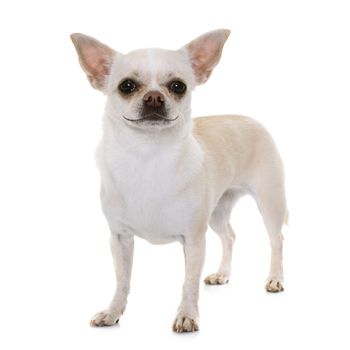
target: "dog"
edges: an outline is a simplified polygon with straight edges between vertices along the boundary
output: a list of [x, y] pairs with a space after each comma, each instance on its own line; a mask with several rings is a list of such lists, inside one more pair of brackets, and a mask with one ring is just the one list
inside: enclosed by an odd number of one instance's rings
[[271, 242], [271, 265], [265, 288], [269, 292], [283, 292], [283, 278], [282, 255], [283, 238], [281, 230], [287, 218], [283, 165], [280, 156], [272, 138], [262, 125], [250, 118], [236, 115], [227, 115], [191, 118], [191, 93], [197, 85], [205, 83], [220, 60], [224, 44], [231, 33], [227, 29], [218, 29], [202, 35], [176, 51], [161, 49], [143, 49], [124, 54], [117, 52], [92, 37], [77, 32], [71, 35], [81, 66], [92, 86], [106, 94], [107, 100], [103, 122], [103, 137], [97, 149], [97, 161], [101, 177], [101, 204], [111, 232], [111, 246], [117, 283], [116, 292], [108, 308], [94, 316], [91, 321], [91, 326], [110, 326], [118, 322], [126, 307], [133, 260], [134, 236], [140, 237], [154, 244], [163, 244], [178, 241], [183, 245], [185, 258], [185, 280], [183, 285], [181, 302], [173, 326], [175, 332], [193, 332], [198, 330], [198, 303], [200, 279], [205, 253], [205, 236], [208, 225], [220, 237], [222, 244], [222, 259], [217, 271], [204, 280], [205, 284], [218, 285], [227, 283], [230, 277], [232, 248], [235, 240], [235, 234], [230, 224], [231, 209], [242, 195], [249, 194], [254, 198], [260, 211]]

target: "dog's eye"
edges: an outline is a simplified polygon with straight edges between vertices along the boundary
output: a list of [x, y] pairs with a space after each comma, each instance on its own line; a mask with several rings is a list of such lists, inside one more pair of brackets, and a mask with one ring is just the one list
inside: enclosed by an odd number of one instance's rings
[[186, 86], [183, 82], [175, 80], [175, 81], [170, 82], [168, 85], [168, 89], [172, 92], [178, 95], [183, 95], [186, 91], [187, 87]]
[[136, 90], [137, 86], [136, 82], [130, 79], [127, 79], [123, 81], [119, 84], [119, 90], [124, 94], [130, 94]]

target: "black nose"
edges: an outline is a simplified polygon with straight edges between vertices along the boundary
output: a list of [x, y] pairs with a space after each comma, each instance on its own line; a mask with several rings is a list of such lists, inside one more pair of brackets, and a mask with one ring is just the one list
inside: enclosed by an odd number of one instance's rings
[[163, 106], [164, 104], [165, 99], [163, 94], [161, 92], [157, 91], [149, 91], [149, 92], [145, 94], [143, 98], [144, 102], [144, 104], [148, 106], [149, 107], [153, 107], [158, 108]]

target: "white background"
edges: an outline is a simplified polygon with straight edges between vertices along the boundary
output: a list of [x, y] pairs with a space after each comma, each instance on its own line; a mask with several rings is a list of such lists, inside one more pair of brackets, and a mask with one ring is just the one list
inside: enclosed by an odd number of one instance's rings
[[[141, 347], [148, 349], [197, 349], [209, 346], [230, 349], [306, 349], [312, 348], [349, 349], [349, 266], [349, 156], [350, 142], [348, 121], [350, 117], [350, 14], [347, 1], [179, 1], [15, 1], [0, 2], [0, 68], [1, 72], [0, 133], [0, 156], [1, 166], [0, 199], [1, 212], [0, 231], [0, 349], [134, 349]], [[278, 295], [266, 294], [263, 288], [269, 265], [269, 243], [259, 214], [251, 198], [244, 198], [233, 212], [232, 223], [238, 236], [234, 254], [233, 274], [229, 285], [218, 287], [201, 286], [200, 309], [201, 313], [200, 332], [192, 335], [174, 335], [170, 329], [180, 298], [184, 263], [180, 245], [153, 246], [137, 239], [131, 293], [127, 310], [117, 327], [98, 329], [88, 327], [90, 317], [108, 304], [114, 289], [113, 269], [108, 244], [108, 228], [99, 207], [99, 179], [94, 160], [94, 150], [100, 136], [104, 97], [90, 87], [79, 65], [68, 34], [79, 31], [94, 36], [123, 53], [141, 47], [160, 47], [176, 49], [204, 32], [221, 27], [232, 29], [221, 62], [206, 85], [198, 88], [193, 97], [193, 115], [240, 113], [256, 118], [270, 130], [282, 154], [286, 167], [290, 225], [285, 231], [285, 292]], [[218, 239], [208, 231], [207, 259], [203, 276], [214, 271], [219, 261], [220, 252]]]

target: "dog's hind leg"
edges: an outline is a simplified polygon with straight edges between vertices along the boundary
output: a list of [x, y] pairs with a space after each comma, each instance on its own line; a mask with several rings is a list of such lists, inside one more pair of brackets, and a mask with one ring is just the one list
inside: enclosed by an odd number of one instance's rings
[[232, 252], [235, 239], [235, 234], [229, 222], [232, 209], [235, 204], [242, 194], [240, 192], [230, 189], [223, 194], [218, 203], [210, 218], [209, 225], [216, 234], [217, 232], [222, 244], [222, 259], [217, 272], [210, 275], [205, 278], [204, 282], [211, 285], [224, 284], [228, 282], [231, 274]]
[[264, 223], [270, 239], [271, 249], [271, 259], [270, 270], [265, 287], [268, 292], [279, 292], [284, 290], [283, 281], [283, 268], [282, 259], [283, 243], [282, 228], [287, 219], [288, 215], [286, 204], [284, 185], [283, 175], [276, 171], [273, 176], [261, 174], [259, 181], [255, 185], [252, 194], [256, 201], [263, 218]]

